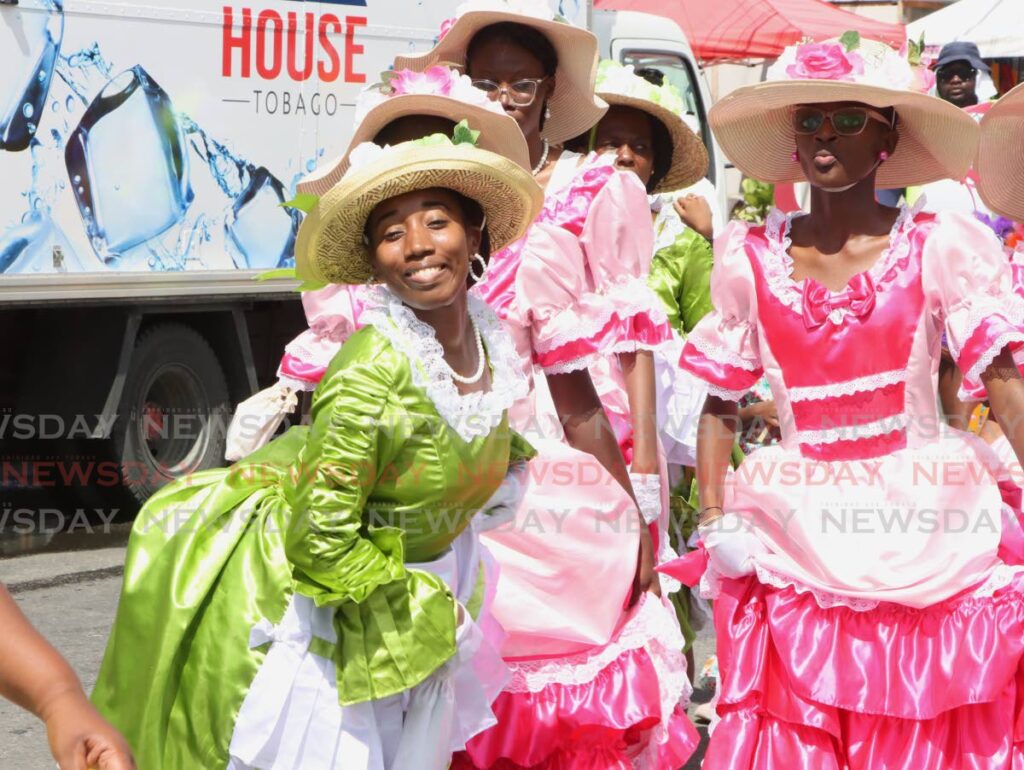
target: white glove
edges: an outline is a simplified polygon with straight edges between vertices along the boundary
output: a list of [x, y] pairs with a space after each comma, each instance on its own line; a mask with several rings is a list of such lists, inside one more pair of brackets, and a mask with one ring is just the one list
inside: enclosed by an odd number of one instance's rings
[[236, 461], [250, 454], [270, 441], [283, 421], [286, 415], [294, 411], [298, 402], [295, 390], [279, 382], [242, 402], [238, 406], [227, 431], [225, 458], [230, 462]]
[[648, 524], [656, 523], [661, 519], [662, 509], [660, 474], [642, 474], [630, 472], [629, 475], [639, 508], [644, 520]]
[[769, 552], [767, 548], [755, 532], [750, 522], [734, 513], [728, 513], [699, 528], [699, 533], [714, 569], [726, 578], [740, 578], [754, 573], [755, 557]]
[[481, 508], [480, 515], [473, 518], [475, 531], [482, 532], [492, 530], [513, 519], [525, 492], [528, 470], [528, 463], [523, 461], [512, 464], [509, 469], [504, 479], [498, 488]]

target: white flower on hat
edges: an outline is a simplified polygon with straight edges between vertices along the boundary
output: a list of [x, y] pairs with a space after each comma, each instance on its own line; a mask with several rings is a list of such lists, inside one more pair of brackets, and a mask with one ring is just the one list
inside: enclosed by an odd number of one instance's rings
[[381, 83], [366, 86], [357, 97], [354, 114], [354, 121], [356, 125], [360, 124], [371, 110], [388, 100], [389, 96], [381, 90]]
[[351, 151], [348, 156], [349, 162], [349, 168], [346, 174], [349, 174], [374, 162], [380, 158], [386, 153], [387, 149], [372, 142], [363, 142]]
[[597, 93], [612, 94], [648, 101], [665, 108], [679, 115], [687, 114], [686, 105], [678, 89], [670, 83], [657, 86], [636, 74], [635, 69], [632, 65], [623, 65], [607, 59], [600, 62], [595, 89]]

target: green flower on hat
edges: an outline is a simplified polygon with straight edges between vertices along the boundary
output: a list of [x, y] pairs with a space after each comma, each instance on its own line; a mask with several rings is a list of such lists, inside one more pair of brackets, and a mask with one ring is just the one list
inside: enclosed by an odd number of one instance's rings
[[686, 104], [680, 91], [670, 83], [657, 86], [637, 75], [632, 65], [624, 65], [608, 59], [600, 61], [595, 89], [598, 94], [608, 93], [651, 102], [680, 115], [685, 115], [687, 111]]

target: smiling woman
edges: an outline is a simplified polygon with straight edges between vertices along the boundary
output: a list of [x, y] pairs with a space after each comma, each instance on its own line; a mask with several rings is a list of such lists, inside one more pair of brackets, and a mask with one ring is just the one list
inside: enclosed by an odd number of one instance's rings
[[505, 680], [503, 665], [488, 636], [488, 605], [474, 600], [481, 560], [477, 531], [513, 503], [523, 463], [534, 450], [508, 427], [507, 409], [528, 391], [517, 354], [494, 314], [466, 293], [471, 261], [486, 233], [500, 247], [519, 237], [538, 212], [542, 193], [527, 171], [513, 161], [441, 135], [384, 149], [373, 145], [351, 153], [349, 171], [311, 206], [297, 237], [297, 271], [304, 280], [378, 284], [367, 298], [362, 327], [337, 352], [314, 396], [311, 427], [297, 427], [229, 469], [189, 477], [162, 489], [139, 514], [130, 540], [121, 603], [93, 699], [101, 711], [126, 734], [146, 770], [293, 768], [319, 770], [447, 770], [453, 752], [496, 721], [490, 706]]

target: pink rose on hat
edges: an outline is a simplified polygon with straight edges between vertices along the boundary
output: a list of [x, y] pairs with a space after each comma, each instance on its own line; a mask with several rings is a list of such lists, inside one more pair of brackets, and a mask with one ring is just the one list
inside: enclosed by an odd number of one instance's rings
[[855, 76], [864, 74], [864, 62], [856, 52], [848, 52], [842, 44], [837, 42], [803, 44], [797, 47], [794, 61], [786, 67], [785, 73], [792, 79], [830, 80], [837, 81], [853, 81]]
[[452, 89], [458, 77], [458, 73], [444, 66], [435, 65], [420, 73], [409, 70], [394, 71], [388, 82], [392, 95], [427, 94], [445, 96], [451, 95]]

